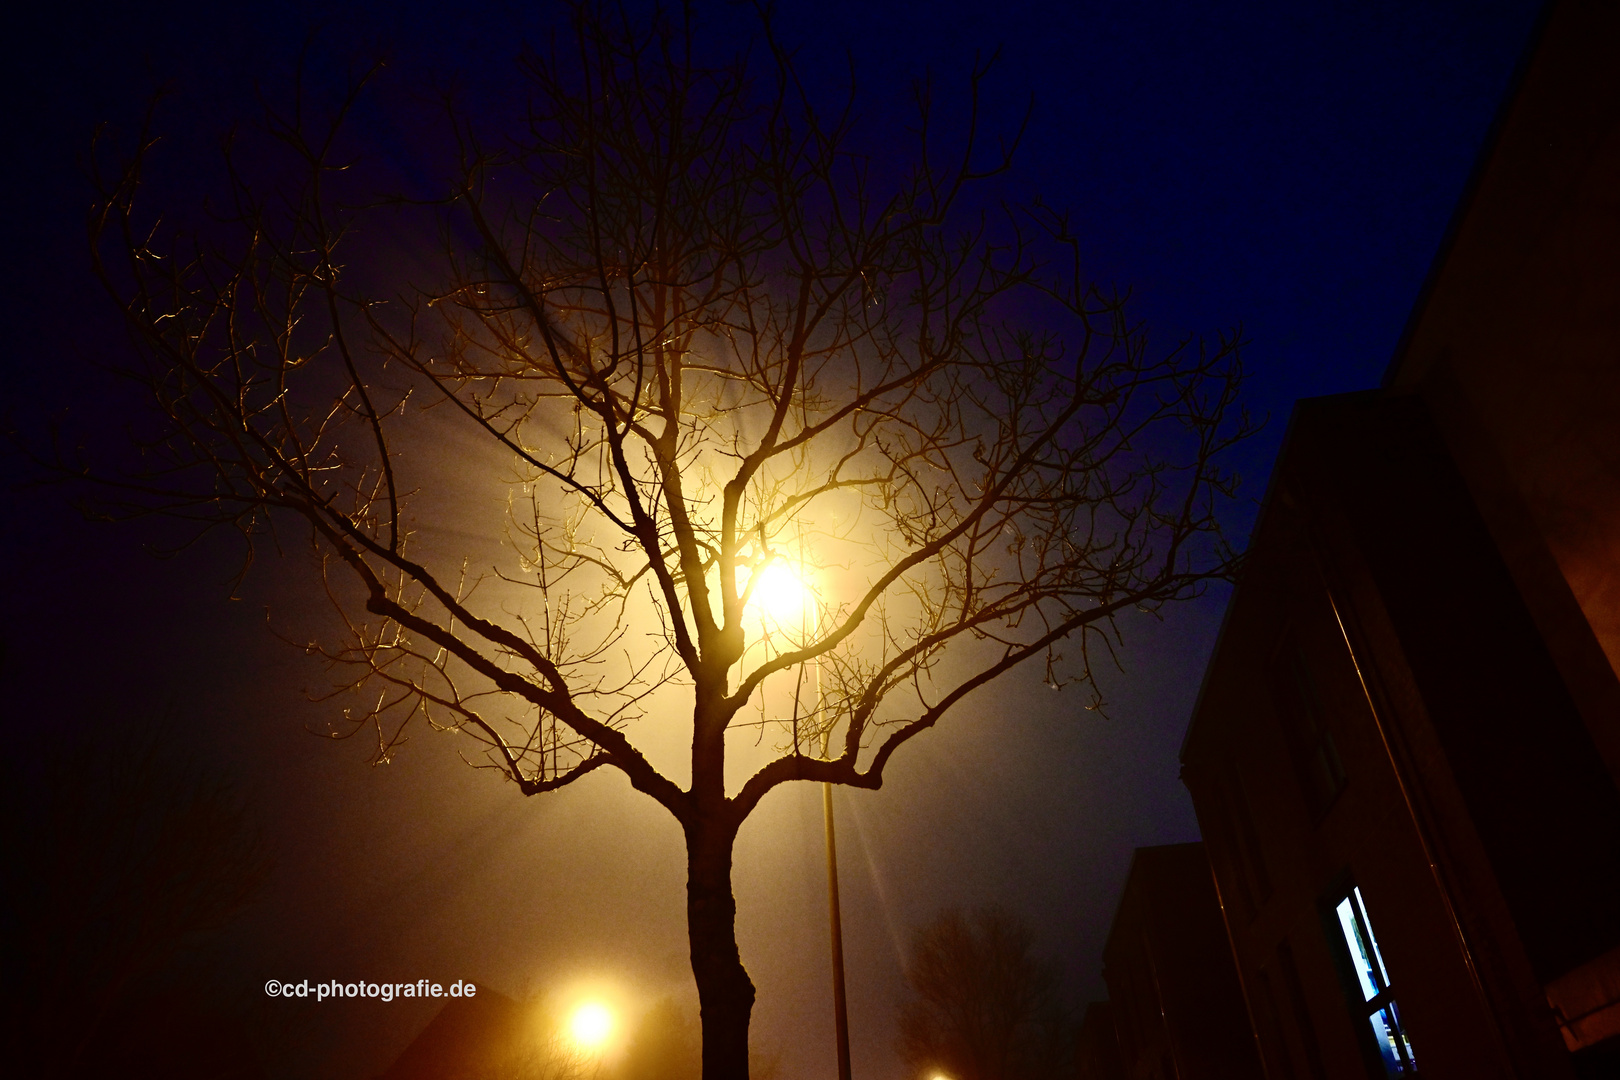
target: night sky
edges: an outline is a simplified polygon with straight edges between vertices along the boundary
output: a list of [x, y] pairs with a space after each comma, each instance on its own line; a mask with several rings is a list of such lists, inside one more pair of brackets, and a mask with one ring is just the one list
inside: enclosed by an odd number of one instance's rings
[[[78, 491], [37, 485], [23, 453], [8, 445], [0, 506], [6, 753], [27, 762], [73, 735], [168, 717], [196, 759], [241, 784], [276, 856], [266, 894], [209, 946], [220, 991], [271, 1018], [282, 1076], [366, 1076], [388, 1064], [429, 1015], [420, 1003], [265, 1004], [264, 979], [472, 980], [512, 993], [600, 985], [632, 1009], [667, 993], [688, 996], [681, 835], [672, 819], [610, 770], [533, 801], [459, 762], [453, 741], [421, 731], [389, 767], [367, 768], [363, 745], [321, 741], [323, 671], [271, 633], [310, 626], [307, 566], [266, 551], [231, 598], [239, 550], [214, 539], [163, 560], [148, 553], [177, 535], [164, 523], [89, 524], [70, 506]], [[1130, 289], [1156, 343], [1241, 325], [1250, 343], [1249, 407], [1270, 421], [1245, 454], [1240, 535], [1260, 496], [1293, 399], [1377, 385], [1535, 23], [1533, 2], [947, 4], [782, 3], [779, 26], [811, 84], [833, 86], [852, 58], [872, 122], [902, 115], [910, 81], [930, 71], [948, 100], [978, 50], [1003, 49], [988, 98], [991, 122], [1011, 130], [1034, 94], [1017, 181], [1074, 210], [1088, 276]], [[1005, 903], [1035, 927], [1043, 953], [1062, 958], [1072, 1004], [1102, 996], [1100, 950], [1133, 847], [1197, 838], [1176, 755], [1226, 596], [1217, 592], [1160, 622], [1126, 622], [1125, 670], [1106, 679], [1107, 717], [1081, 712], [1079, 694], [1052, 694], [1035, 669], [978, 698], [899, 756], [883, 791], [838, 794], [855, 1075], [898, 1079], [892, 1018], [906, 936], [944, 904]], [[196, 145], [253, 114], [255, 85], [274, 96], [312, 25], [327, 56], [389, 54], [388, 80], [459, 76], [477, 95], [504, 78], [523, 39], [546, 26], [545, 5], [82, 5], [56, 2], [12, 18], [8, 66], [4, 422], [37, 450], [50, 416], [110, 447], [124, 424], [129, 398], [95, 364], [122, 344], [115, 318], [87, 271], [85, 156], [98, 121], [128, 130], [159, 83], [172, 87], [158, 127]], [[743, 829], [736, 860], [741, 953], [759, 990], [755, 1042], [781, 1057], [782, 1080], [829, 1075], [833, 1068], [819, 790], [804, 784], [771, 796]], [[717, 36], [741, 38], [746, 12], [713, 3], [700, 8]]]

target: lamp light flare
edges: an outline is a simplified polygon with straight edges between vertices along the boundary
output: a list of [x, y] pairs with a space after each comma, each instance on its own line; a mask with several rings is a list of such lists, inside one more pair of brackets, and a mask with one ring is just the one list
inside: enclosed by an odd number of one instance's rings
[[570, 1033], [575, 1042], [585, 1049], [590, 1050], [598, 1049], [606, 1042], [614, 1027], [614, 1017], [605, 1005], [589, 1001], [576, 1009], [569, 1022]]
[[787, 565], [780, 561], [773, 561], [760, 571], [753, 585], [751, 601], [760, 613], [785, 626], [798, 624], [807, 612], [812, 601], [811, 591]]

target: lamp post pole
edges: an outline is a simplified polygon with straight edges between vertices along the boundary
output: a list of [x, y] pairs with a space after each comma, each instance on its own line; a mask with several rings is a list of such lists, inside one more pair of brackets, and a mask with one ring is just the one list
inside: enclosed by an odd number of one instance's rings
[[823, 782], [823, 799], [826, 841], [836, 1039], [839, 1080], [851, 1080], [851, 1074], [844, 961], [837, 864], [835, 826], [833, 806], [833, 784]]
[[[823, 801], [827, 867], [838, 1080], [851, 1080], [846, 988], [837, 861], [836, 834], [833, 801], [833, 785], [829, 782], [823, 782]], [[819, 658], [815, 661], [816, 716], [821, 719], [824, 705], [821, 683], [821, 665]], [[800, 641], [808, 641], [809, 637], [805, 606], [801, 600], [800, 613]], [[829, 754], [832, 729], [829, 725], [821, 732], [822, 756], [825, 760]], [[794, 692], [794, 724], [798, 723], [803, 672], [801, 667], [800, 682]], [[800, 584], [805, 580], [805, 548], [801, 534], [799, 541]]]

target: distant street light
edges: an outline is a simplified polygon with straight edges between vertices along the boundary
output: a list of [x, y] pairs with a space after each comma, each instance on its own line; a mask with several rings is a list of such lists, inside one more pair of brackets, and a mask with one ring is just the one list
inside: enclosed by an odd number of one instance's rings
[[583, 1051], [596, 1052], [604, 1046], [614, 1027], [614, 1016], [606, 1006], [596, 1002], [587, 1002], [577, 1007], [569, 1022], [569, 1032], [575, 1042]]

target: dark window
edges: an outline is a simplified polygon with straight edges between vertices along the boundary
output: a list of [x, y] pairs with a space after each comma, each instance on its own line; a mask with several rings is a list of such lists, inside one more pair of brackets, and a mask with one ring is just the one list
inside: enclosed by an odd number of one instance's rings
[[1273, 1043], [1272, 1054], [1268, 1055], [1279, 1063], [1283, 1080], [1298, 1080], [1298, 1074], [1278, 1011], [1269, 970], [1262, 967], [1257, 974], [1257, 1005], [1262, 1024]]
[[1257, 907], [1270, 897], [1271, 884], [1259, 836], [1241, 777], [1235, 765], [1229, 765], [1226, 771], [1224, 786], [1240, 857]]
[[1346, 988], [1365, 1043], [1369, 1035], [1385, 1077], [1411, 1077], [1417, 1075], [1413, 1050], [1402, 1025], [1386, 966], [1358, 887], [1353, 886], [1332, 904], [1332, 920], [1338, 931], [1335, 942], [1341, 963], [1349, 973]]
[[1258, 838], [1233, 767], [1228, 763], [1198, 786], [1195, 801], [1199, 811], [1210, 861], [1223, 886], [1222, 901], [1228, 908], [1228, 918], [1252, 922], [1271, 890], [1264, 862], [1258, 862]]
[[1285, 982], [1312, 1080], [1325, 1080], [1327, 1074], [1324, 1061], [1291, 947], [1285, 942], [1278, 946], [1278, 966]]
[[1283, 637], [1270, 663], [1269, 681], [1290, 753], [1312, 814], [1318, 821], [1345, 786], [1346, 776], [1337, 747], [1325, 723], [1320, 694], [1305, 655], [1293, 633], [1288, 631]]

